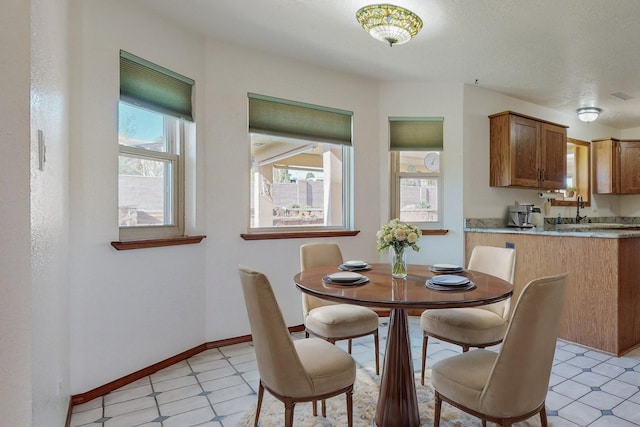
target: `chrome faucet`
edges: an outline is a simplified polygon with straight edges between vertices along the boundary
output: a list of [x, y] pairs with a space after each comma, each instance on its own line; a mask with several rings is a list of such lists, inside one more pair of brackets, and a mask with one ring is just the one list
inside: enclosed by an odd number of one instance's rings
[[576, 207], [577, 205], [576, 216], [576, 224], [580, 224], [582, 220], [586, 218], [588, 216], [580, 216], [580, 208], [584, 209], [585, 205], [584, 204], [582, 195], [579, 194], [577, 197], [577, 202]]

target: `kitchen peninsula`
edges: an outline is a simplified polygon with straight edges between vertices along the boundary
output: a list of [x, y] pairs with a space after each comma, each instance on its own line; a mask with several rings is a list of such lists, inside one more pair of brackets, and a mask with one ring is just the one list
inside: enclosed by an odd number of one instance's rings
[[487, 226], [487, 221], [468, 219], [465, 226], [465, 258], [467, 262], [474, 245], [484, 245], [502, 247], [514, 247], [516, 251], [516, 264], [514, 290], [514, 304], [525, 284], [538, 277], [568, 272], [567, 291], [559, 332], [560, 338], [620, 356], [640, 345], [640, 223], [614, 224], [566, 224], [557, 226], [548, 218], [544, 230], [537, 230]]

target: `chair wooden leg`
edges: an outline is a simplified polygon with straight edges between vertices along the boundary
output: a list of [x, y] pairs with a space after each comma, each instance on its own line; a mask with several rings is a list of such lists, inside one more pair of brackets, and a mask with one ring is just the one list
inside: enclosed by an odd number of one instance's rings
[[374, 339], [375, 359], [376, 371], [376, 375], [380, 375], [379, 368], [379, 357], [380, 353], [379, 348], [379, 338], [378, 331], [377, 328], [374, 334]]
[[482, 419], [481, 422], [482, 427], [486, 427], [486, 420]]
[[326, 401], [324, 398], [322, 401], [322, 415], [325, 419], [326, 417]]
[[512, 425], [512, 420], [510, 419], [503, 419], [502, 426], [503, 427], [511, 427]]
[[351, 390], [346, 393], [346, 395], [347, 415], [348, 427], [352, 427], [353, 425], [353, 402], [352, 398], [353, 390]]
[[463, 343], [462, 348], [463, 352], [468, 352], [470, 348], [468, 345], [464, 345]]
[[543, 405], [540, 411], [540, 416], [541, 426], [544, 427], [548, 427], [546, 411], [545, 405]]
[[254, 427], [257, 427], [258, 425], [259, 416], [261, 408], [263, 398], [264, 394], [264, 388], [261, 382], [260, 381], [258, 393], [258, 398], [256, 407], [256, 411], [254, 423]]
[[422, 361], [421, 380], [421, 384], [424, 385], [425, 383], [425, 371], [426, 367], [427, 349], [428, 337], [425, 333], [423, 336], [422, 351]]
[[441, 408], [442, 404], [442, 400], [439, 393], [436, 390], [435, 394], [435, 398], [434, 419], [434, 427], [439, 427], [440, 425]]
[[315, 399], [312, 403], [313, 412], [312, 412], [314, 417], [317, 416], [317, 402]]
[[291, 401], [286, 401], [285, 404], [285, 427], [293, 427], [294, 410], [295, 406], [295, 402]]
[[348, 342], [348, 353], [351, 354], [352, 352], [352, 339], [349, 339]]

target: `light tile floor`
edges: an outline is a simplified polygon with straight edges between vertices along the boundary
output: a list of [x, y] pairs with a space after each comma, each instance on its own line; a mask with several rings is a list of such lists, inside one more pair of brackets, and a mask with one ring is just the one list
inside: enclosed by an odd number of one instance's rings
[[[256, 392], [259, 380], [252, 343], [244, 343], [205, 351], [195, 356], [84, 404], [74, 406], [70, 427], [130, 427], [137, 426], [160, 427], [180, 427], [201, 426], [232, 427], [238, 425], [245, 411], [253, 406], [257, 399]], [[609, 427], [640, 426], [640, 349], [620, 358], [614, 357], [567, 342], [558, 340], [546, 403], [550, 425], [554, 427], [575, 426]], [[354, 340], [353, 357], [371, 376], [375, 375], [372, 335]], [[428, 353], [428, 364], [461, 352], [458, 346], [430, 339]], [[410, 317], [410, 329], [413, 359], [416, 374], [420, 369], [422, 334], [417, 317]], [[382, 317], [380, 330], [381, 350], [386, 342], [386, 319]], [[303, 333], [297, 333], [294, 338], [303, 338]], [[346, 350], [346, 342], [338, 344]]]

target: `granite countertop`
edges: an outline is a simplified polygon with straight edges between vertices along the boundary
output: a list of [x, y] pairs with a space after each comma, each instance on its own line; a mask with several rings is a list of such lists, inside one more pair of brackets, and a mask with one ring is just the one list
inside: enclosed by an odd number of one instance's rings
[[510, 234], [528, 234], [533, 235], [556, 236], [588, 237], [605, 238], [619, 238], [640, 237], [640, 230], [612, 229], [581, 229], [583, 230], [561, 229], [538, 230], [532, 229], [521, 229], [513, 227], [505, 227], [503, 228], [464, 228], [465, 232], [499, 233]]
[[640, 237], [640, 223], [638, 223], [636, 218], [631, 219], [625, 218], [615, 222], [598, 222], [579, 224], [574, 222], [570, 223], [554, 224], [552, 218], [546, 218], [545, 223], [544, 230], [538, 230], [535, 228], [529, 228], [505, 227], [503, 220], [487, 219], [467, 219], [465, 222], [464, 232], [470, 232], [516, 234], [522, 234], [552, 236], [587, 237], [604, 238], [623, 238]]

